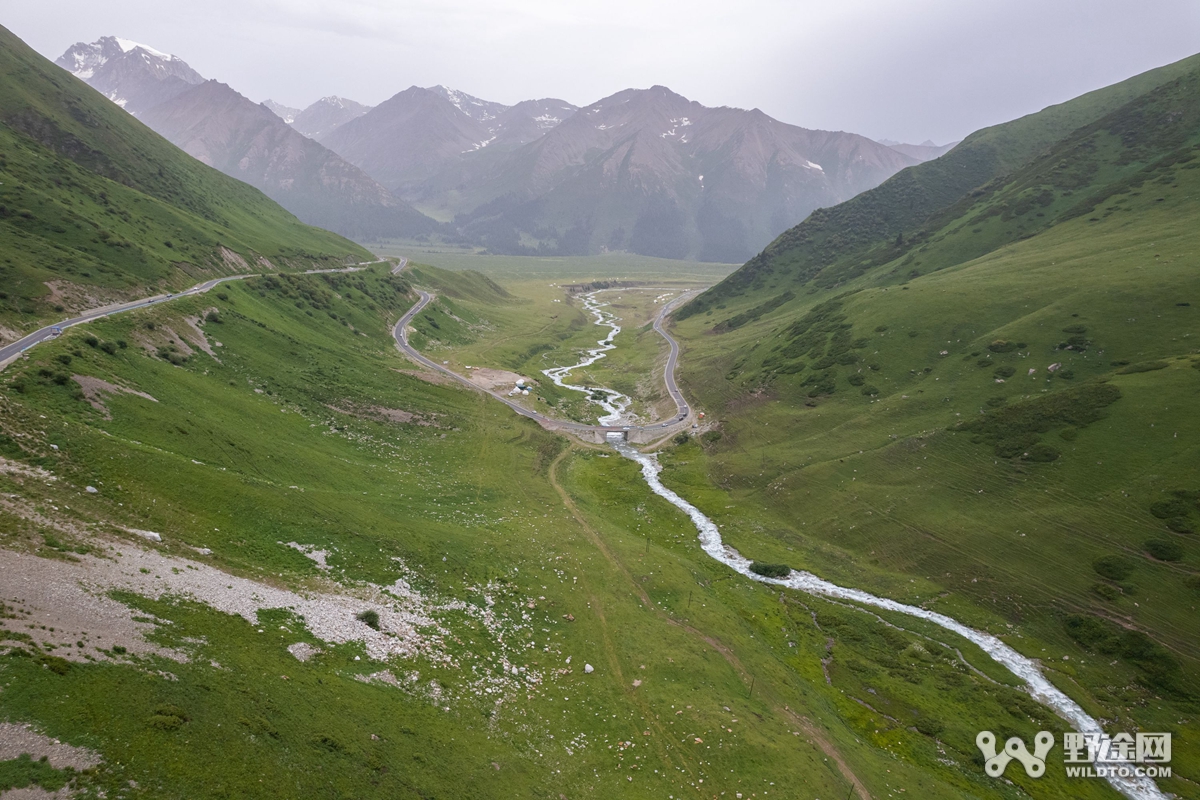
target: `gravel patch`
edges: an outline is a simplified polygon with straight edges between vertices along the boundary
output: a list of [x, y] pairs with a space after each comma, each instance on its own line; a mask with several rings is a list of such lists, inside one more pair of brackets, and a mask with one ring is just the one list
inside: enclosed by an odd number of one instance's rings
[[[99, 755], [90, 749], [69, 745], [37, 732], [31, 726], [0, 721], [0, 762], [15, 759], [22, 754], [27, 754], [36, 761], [45, 756], [49, 764], [56, 769], [64, 769], [69, 767], [78, 771], [99, 765], [102, 759]], [[8, 798], [10, 794], [4, 794], [3, 798]], [[48, 796], [55, 796], [47, 792]]]

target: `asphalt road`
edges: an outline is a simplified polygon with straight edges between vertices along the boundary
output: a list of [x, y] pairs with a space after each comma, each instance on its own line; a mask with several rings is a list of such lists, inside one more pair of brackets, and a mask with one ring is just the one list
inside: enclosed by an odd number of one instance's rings
[[555, 419], [523, 407], [505, 396], [472, 383], [469, 379], [426, 357], [409, 344], [407, 329], [413, 318], [423, 310], [435, 297], [429, 293], [418, 289], [420, 300], [398, 321], [392, 331], [398, 347], [411, 358], [423, 365], [448, 376], [472, 389], [484, 392], [507, 406], [517, 413], [552, 428], [572, 432], [613, 432], [660, 429], [682, 421], [688, 417], [690, 409], [677, 386], [674, 375], [679, 353], [678, 343], [665, 330], [662, 325], [667, 315], [692, 293], [687, 293], [662, 307], [652, 327], [669, 343], [670, 351], [665, 372], [666, 387], [677, 407], [677, 415], [671, 419], [642, 426], [599, 426]]
[[[14, 342], [0, 348], [0, 370], [5, 367], [28, 349], [42, 342], [55, 338], [68, 328], [108, 316], [145, 307], [173, 299], [205, 293], [223, 282], [258, 277], [260, 273], [253, 273], [211, 279], [178, 293], [166, 293], [134, 301], [89, 310], [80, 315], [40, 329]], [[303, 274], [312, 274], [359, 271], [376, 262], [362, 262], [358, 265], [351, 267], [321, 270], [310, 270]], [[407, 259], [402, 259], [402, 263], [392, 270], [394, 274], [407, 265]]]

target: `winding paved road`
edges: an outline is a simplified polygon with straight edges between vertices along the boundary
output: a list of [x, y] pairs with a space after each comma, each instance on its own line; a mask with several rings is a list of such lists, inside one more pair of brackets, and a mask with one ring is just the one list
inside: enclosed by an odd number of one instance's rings
[[[166, 293], [124, 303], [115, 304], [86, 311], [80, 315], [40, 329], [18, 340], [0, 348], [0, 371], [23, 353], [37, 344], [55, 338], [68, 328], [115, 314], [134, 310], [172, 299], [202, 294], [224, 282], [260, 276], [265, 273], [252, 273], [211, 279], [178, 293]], [[354, 266], [341, 268], [309, 270], [302, 274], [318, 274], [362, 271], [372, 264], [380, 263], [386, 259], [372, 262], [362, 262]], [[391, 271], [396, 273], [409, 263], [407, 259], [402, 259], [400, 264]]]
[[690, 409], [676, 383], [674, 374], [678, 359], [679, 349], [678, 342], [662, 327], [666, 316], [696, 292], [687, 292], [664, 306], [654, 321], [653, 328], [668, 342], [670, 349], [664, 376], [667, 390], [677, 407], [677, 413], [672, 419], [641, 426], [611, 426], [591, 425], [552, 418], [526, 408], [499, 393], [473, 383], [467, 378], [428, 358], [409, 344], [407, 329], [413, 318], [423, 310], [436, 296], [418, 288], [420, 300], [407, 312], [403, 315], [393, 328], [393, 335], [400, 350], [422, 365], [448, 376], [467, 387], [484, 392], [507, 406], [520, 415], [532, 419], [548, 429], [578, 434], [641, 431], [649, 431], [666, 428], [685, 421], [689, 417]]

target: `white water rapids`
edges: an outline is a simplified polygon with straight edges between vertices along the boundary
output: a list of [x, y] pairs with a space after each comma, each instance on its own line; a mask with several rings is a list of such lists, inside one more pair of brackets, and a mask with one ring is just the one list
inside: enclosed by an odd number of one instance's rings
[[[588, 366], [605, 357], [607, 352], [616, 348], [613, 339], [622, 330], [618, 324], [619, 318], [604, 309], [605, 304], [597, 301], [596, 296], [601, 289], [582, 296], [585, 309], [595, 315], [595, 325], [609, 327], [610, 331], [604, 339], [597, 341], [598, 347], [587, 350], [584, 358], [577, 363], [569, 366], [550, 369], [543, 371], [555, 384], [563, 388], [584, 393], [606, 410], [606, 414], [598, 419], [598, 423], [603, 426], [615, 425], [620, 423], [631, 402], [630, 398], [619, 392], [603, 387], [589, 387], [565, 383], [564, 380], [573, 370]], [[604, 399], [594, 397], [595, 394], [604, 394]]]
[[[861, 590], [839, 586], [807, 572], [793, 570], [787, 578], [777, 579], [760, 576], [750, 570], [751, 561], [723, 542], [718, 527], [698, 509], [662, 483], [659, 476], [660, 467], [655, 456], [639, 452], [622, 441], [613, 441], [620, 454], [640, 464], [644, 478], [652, 491], [684, 512], [697, 528], [702, 549], [711, 557], [750, 579], [815, 595], [850, 601], [926, 620], [952, 632], [976, 644], [993, 659], [1024, 682], [1026, 691], [1036, 700], [1053, 711], [1079, 732], [1105, 735], [1100, 724], [1046, 678], [1035, 661], [1022, 655], [995, 636], [972, 629], [945, 615], [877, 596]], [[1167, 800], [1151, 778], [1112, 775], [1106, 779], [1117, 790], [1132, 800]], [[1105, 764], [1117, 767], [1131, 765]]]

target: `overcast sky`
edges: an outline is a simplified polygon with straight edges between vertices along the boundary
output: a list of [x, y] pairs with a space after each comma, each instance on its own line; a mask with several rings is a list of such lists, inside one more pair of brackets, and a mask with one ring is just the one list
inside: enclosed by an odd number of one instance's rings
[[52, 60], [75, 42], [116, 34], [177, 55], [206, 77], [220, 79], [257, 102], [269, 98], [301, 108], [323, 95], [337, 94], [374, 105], [410, 85], [445, 85], [508, 104], [531, 97], [558, 97], [582, 106], [625, 88], [663, 84], [703, 104], [756, 107], [781, 120], [804, 127], [853, 131], [875, 138], [943, 143], [1200, 51], [1200, 2], [1193, 0], [707, 0], [211, 0], [0, 0], [0, 22]]

